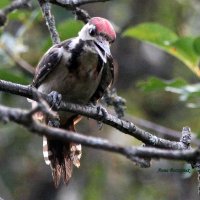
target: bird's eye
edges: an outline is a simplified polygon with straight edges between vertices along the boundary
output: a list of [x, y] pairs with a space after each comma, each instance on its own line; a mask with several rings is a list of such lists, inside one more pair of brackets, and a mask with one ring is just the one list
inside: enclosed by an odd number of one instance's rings
[[94, 28], [90, 28], [89, 31], [90, 36], [92, 36], [92, 37], [96, 35], [96, 28], [92, 27]]

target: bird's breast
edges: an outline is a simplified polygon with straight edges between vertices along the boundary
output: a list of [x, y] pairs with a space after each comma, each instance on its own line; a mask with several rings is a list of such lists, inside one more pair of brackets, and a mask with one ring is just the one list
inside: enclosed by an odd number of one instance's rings
[[[75, 63], [73, 60], [72, 65], [70, 59], [64, 58], [68, 55], [64, 55], [59, 64], [52, 73], [50, 73], [39, 87], [38, 90], [47, 94], [52, 91], [56, 91], [62, 94], [63, 100], [71, 102], [76, 103], [84, 104], [88, 102], [96, 90], [99, 84], [102, 75], [102, 71], [99, 67], [99, 60], [98, 55], [91, 52], [85, 52], [80, 54]], [[75, 64], [73, 63], [77, 64], [75, 66], [71, 66]]]

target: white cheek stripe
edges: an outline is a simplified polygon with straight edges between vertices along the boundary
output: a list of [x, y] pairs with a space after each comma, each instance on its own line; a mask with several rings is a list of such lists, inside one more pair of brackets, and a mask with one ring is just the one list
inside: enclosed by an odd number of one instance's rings
[[89, 29], [94, 27], [94, 25], [88, 24], [86, 24], [81, 30], [78, 34], [78, 39], [80, 39], [84, 41], [89, 40], [94, 40], [94, 37], [90, 36], [89, 33]]

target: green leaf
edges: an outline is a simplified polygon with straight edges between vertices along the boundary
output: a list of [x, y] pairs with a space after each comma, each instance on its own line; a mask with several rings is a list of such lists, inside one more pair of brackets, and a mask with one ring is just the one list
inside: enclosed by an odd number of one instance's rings
[[31, 12], [30, 14], [30, 11], [25, 11], [24, 9], [23, 13], [21, 10], [21, 12], [17, 11], [15, 12], [11, 12], [8, 17], [9, 17], [9, 20], [20, 20], [22, 22], [27, 22], [25, 21], [29, 20]]
[[138, 85], [142, 90], [146, 92], [150, 92], [159, 90], [163, 90], [167, 87], [177, 87], [179, 88], [186, 85], [187, 84], [185, 80], [179, 78], [177, 79], [168, 81], [160, 79], [156, 77], [151, 77], [146, 81], [140, 81], [138, 84]]
[[134, 27], [128, 28], [128, 29], [124, 31], [123, 36], [133, 37], [140, 40], [149, 42], [153, 44], [163, 48], [163, 49], [167, 48], [170, 44], [178, 39], [178, 36], [173, 32], [167, 28], [155, 23], [142, 23], [144, 24], [140, 24]]
[[188, 85], [181, 87], [172, 87], [170, 86], [165, 88], [166, 91], [178, 94], [180, 95], [180, 99], [181, 101], [192, 100], [197, 100], [197, 98], [199, 102], [200, 94], [200, 84], [198, 83], [199, 84], [194, 84]]
[[194, 49], [194, 44], [195, 38], [189, 37], [182, 37], [184, 38], [180, 38], [170, 45], [169, 49], [167, 49], [167, 52], [173, 55], [183, 62], [186, 65], [194, 72], [199, 76], [200, 76], [200, 73], [198, 65], [199, 63], [199, 57], [195, 50]]
[[200, 37], [197, 37], [194, 41], [194, 49], [199, 56], [200, 54]]
[[199, 44], [200, 42], [198, 38], [190, 37], [178, 37], [175, 33], [168, 29], [158, 24], [152, 23], [145, 23], [129, 28], [128, 29], [124, 31], [123, 36], [125, 36], [135, 38], [149, 43], [152, 44], [169, 53], [177, 58], [185, 64], [191, 70], [198, 76], [200, 77], [200, 71], [198, 65], [199, 65], [200, 55], [199, 57], [200, 48]]
[[187, 101], [187, 107], [192, 108], [200, 108], [200, 85], [199, 83], [197, 84], [193, 84], [184, 86], [179, 88], [177, 87], [166, 87], [165, 89], [166, 91], [174, 93], [179, 95], [179, 99], [182, 101]]
[[200, 83], [188, 85], [186, 81], [182, 79], [171, 80], [169, 81], [164, 80], [154, 77], [152, 77], [147, 80], [148, 81], [139, 82], [139, 84], [138, 84], [141, 89], [146, 92], [151, 92], [160, 90], [164, 90], [168, 92], [174, 93], [178, 95], [179, 95], [179, 99], [182, 101], [188, 101], [187, 104], [188, 107], [193, 108], [200, 108]]

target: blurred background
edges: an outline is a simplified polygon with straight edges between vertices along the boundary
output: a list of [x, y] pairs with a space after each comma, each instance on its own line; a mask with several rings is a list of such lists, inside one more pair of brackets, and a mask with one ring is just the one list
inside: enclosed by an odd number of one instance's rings
[[[162, 160], [153, 160], [151, 168], [143, 169], [135, 165], [122, 156], [88, 148], [84, 148], [80, 169], [74, 169], [73, 176], [68, 186], [61, 185], [58, 189], [54, 188], [49, 167], [45, 165], [42, 154], [42, 138], [36, 135], [31, 134], [22, 127], [12, 123], [0, 124], [0, 197], [6, 200], [18, 199], [23, 200], [98, 200], [106, 199], [111, 200], [152, 200], [156, 199], [169, 200], [199, 199], [197, 192], [197, 173], [178, 173], [160, 172], [160, 169], [191, 169], [186, 163]], [[179, 137], [183, 126], [190, 126], [197, 137], [200, 133], [199, 108], [192, 109], [187, 107], [185, 102], [179, 100], [178, 95], [162, 91], [143, 92], [137, 84], [153, 76], [168, 80], [180, 77], [190, 83], [198, 83], [199, 79], [180, 61], [155, 47], [132, 38], [122, 37], [122, 32], [128, 28], [144, 22], [156, 22], [170, 29], [179, 35], [189, 35], [198, 36], [200, 32], [200, 1], [196, 0], [116, 0], [111, 2], [91, 4], [83, 7], [88, 11], [91, 16], [102, 16], [112, 21], [118, 32], [116, 41], [112, 47], [112, 54], [118, 64], [117, 77], [115, 84], [119, 95], [127, 99], [127, 107], [124, 119], [128, 119], [161, 137], [172, 139], [174, 134]], [[10, 14], [6, 25], [0, 29], [0, 79], [2, 79], [24, 84], [29, 84], [32, 80], [32, 66], [35, 67], [43, 54], [51, 45], [49, 34], [37, 2], [34, 0], [32, 9], [26, 10], [20, 10]], [[126, 146], [134, 145], [141, 146], [140, 142], [133, 138], [105, 125], [99, 131], [97, 123], [93, 120], [84, 119], [77, 128], [79, 132], [89, 135], [106, 138], [113, 142]], [[62, 40], [75, 36], [82, 26], [81, 22], [74, 21], [72, 13], [60, 7], [53, 6], [53, 12], [58, 30]], [[12, 106], [10, 107], [30, 108], [25, 98], [18, 97], [0, 92], [0, 104]], [[154, 125], [160, 125], [175, 130], [172, 134], [167, 136], [168, 130], [160, 133]], [[0, 0], [0, 8], [3, 8], [12, 1], [6, 0]], [[148, 126], [144, 119], [154, 123]]]

